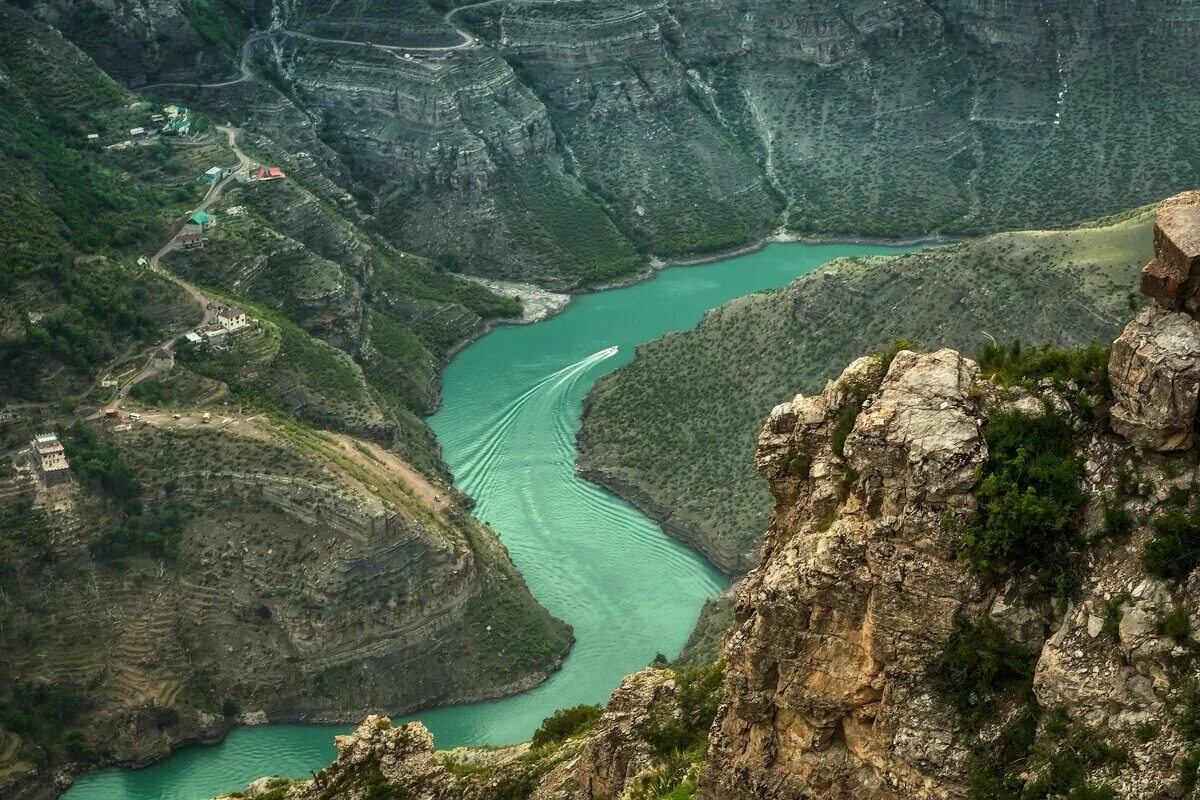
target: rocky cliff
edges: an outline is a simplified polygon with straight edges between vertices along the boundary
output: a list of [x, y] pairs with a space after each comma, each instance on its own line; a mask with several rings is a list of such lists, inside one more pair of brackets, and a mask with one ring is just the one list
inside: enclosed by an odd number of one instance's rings
[[[387, 236], [403, 247], [477, 273], [574, 289], [637, 274], [651, 255], [666, 257], [729, 249], [782, 228], [792, 232], [906, 236], [1067, 225], [1150, 201], [1200, 180], [1186, 131], [1197, 110], [1191, 88], [1199, 78], [1194, 60], [1152, 59], [1144, 53], [1186, 48], [1200, 25], [1200, 7], [1192, 0], [984, 3], [973, 0], [743, 3], [726, 0], [549, 3], [536, 0], [451, 4], [407, 0], [383, 13], [372, 3], [128, 2], [30, 1], [31, 11], [60, 28], [128, 86], [178, 80], [161, 91], [188, 94], [198, 108], [222, 105], [227, 116], [282, 140], [305, 128], [338, 155]], [[269, 103], [287, 111], [268, 115], [252, 87], [266, 83], [281, 93]]]
[[[884, 372], [878, 359], [860, 359], [818, 396], [799, 398], [774, 410], [760, 440], [758, 462], [777, 502], [760, 566], [747, 578], [723, 652], [728, 678], [699, 792], [709, 798], [921, 798], [1078, 796], [1166, 797], [1194, 784], [1194, 584], [1191, 579], [1196, 453], [1189, 448], [1196, 420], [1195, 343], [1200, 324], [1185, 309], [1192, 294], [1158, 291], [1164, 271], [1183, 278], [1171, 284], [1183, 288], [1193, 276], [1197, 248], [1188, 234], [1200, 215], [1196, 194], [1163, 203], [1156, 228], [1157, 257], [1144, 276], [1157, 302], [1132, 321], [1111, 349], [1112, 407], [1081, 378], [1044, 377], [1014, 382], [1011, 369], [981, 377], [980, 367], [952, 351], [899, 353]], [[1054, 496], [1038, 452], [1055, 437], [1046, 419], [1065, 420], [1083, 492], [1060, 528], [1041, 515]], [[1053, 588], [1043, 583], [1049, 552], [1069, 579]], [[1039, 432], [1016, 445], [1004, 433], [1014, 422]]]

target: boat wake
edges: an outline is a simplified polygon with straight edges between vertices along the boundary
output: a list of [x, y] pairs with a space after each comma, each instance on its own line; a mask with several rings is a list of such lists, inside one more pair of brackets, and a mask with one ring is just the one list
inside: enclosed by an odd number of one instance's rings
[[619, 346], [611, 346], [564, 367], [540, 379], [501, 409], [494, 418], [488, 421], [478, 440], [456, 472], [456, 483], [472, 496], [490, 489], [503, 471], [498, 468], [498, 460], [507, 449], [506, 445], [518, 420], [537, 409], [542, 423], [556, 424], [560, 437], [569, 435], [567, 422], [554, 410], [562, 407], [562, 400], [573, 385], [593, 366], [618, 354]]

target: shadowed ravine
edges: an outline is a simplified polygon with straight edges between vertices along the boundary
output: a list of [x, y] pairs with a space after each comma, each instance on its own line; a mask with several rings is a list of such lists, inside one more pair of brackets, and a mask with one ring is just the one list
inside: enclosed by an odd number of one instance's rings
[[[575, 437], [584, 395], [599, 377], [632, 359], [636, 346], [671, 331], [693, 327], [705, 311], [743, 294], [783, 285], [833, 258], [902, 252], [895, 248], [859, 245], [776, 245], [752, 254], [701, 266], [669, 269], [645, 284], [581, 297], [563, 314], [532, 326], [500, 328], [462, 352], [444, 371], [444, 407], [431, 420], [460, 488], [478, 500], [475, 515], [495, 527], [540, 603], [573, 626], [578, 641], [560, 671], [534, 691], [497, 701], [415, 714], [434, 732], [439, 747], [523, 741], [556, 708], [603, 701], [625, 675], [644, 666], [659, 652], [673, 657], [684, 644], [704, 600], [724, 588], [727, 580], [695, 553], [665, 536], [657, 525], [617, 497], [575, 476]], [[194, 800], [243, 788], [248, 781], [265, 773], [304, 776], [333, 758], [332, 736], [348, 727], [273, 725], [236, 730], [220, 746], [188, 748], [145, 771], [109, 770], [82, 778], [65, 796], [71, 800]]]

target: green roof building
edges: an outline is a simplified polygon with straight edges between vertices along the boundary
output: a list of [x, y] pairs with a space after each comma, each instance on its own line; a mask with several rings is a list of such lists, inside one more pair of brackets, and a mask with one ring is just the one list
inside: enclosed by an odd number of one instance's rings
[[201, 210], [195, 212], [189, 220], [189, 222], [205, 226], [211, 224], [213, 220], [212, 215], [205, 211]]

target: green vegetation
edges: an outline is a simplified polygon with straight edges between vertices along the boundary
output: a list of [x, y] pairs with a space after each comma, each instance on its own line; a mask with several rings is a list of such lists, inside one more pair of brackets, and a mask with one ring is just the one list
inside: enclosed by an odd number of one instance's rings
[[[1185, 740], [1194, 747], [1200, 743], [1200, 682], [1194, 679], [1189, 679], [1182, 684], [1170, 707], [1174, 727]], [[1180, 762], [1180, 785], [1190, 796], [1200, 785], [1200, 749], [1194, 749]]]
[[182, 4], [182, 9], [201, 38], [232, 58], [240, 52], [242, 42], [253, 22], [246, 10], [237, 0], [186, 0]]
[[90, 761], [91, 755], [83, 745], [79, 733], [69, 730], [89, 708], [88, 699], [74, 687], [25, 681], [6, 687], [7, 691], [0, 689], [0, 732], [7, 730], [20, 736], [33, 749], [29, 753], [39, 764], [49, 764], [50, 750], [58, 746], [65, 746], [74, 757]]
[[593, 727], [604, 710], [598, 705], [580, 705], [570, 708], [557, 710], [551, 716], [546, 718], [531, 739], [532, 746], [536, 748], [559, 742], [584, 734]]
[[165, 505], [148, 510], [143, 509], [141, 483], [136, 471], [128, 464], [122, 451], [111, 442], [103, 441], [89, 428], [77, 422], [61, 437], [72, 468], [83, 484], [104, 495], [110, 502], [116, 521], [99, 532], [91, 542], [91, 551], [99, 559], [109, 561], [140, 555], [170, 559], [176, 556], [184, 519], [182, 511], [175, 506]]
[[993, 410], [984, 433], [989, 450], [983, 477], [975, 492], [982, 510], [982, 520], [962, 528], [962, 554], [978, 568], [990, 572], [1006, 567], [1032, 570], [1054, 591], [1063, 596], [1073, 587], [1071, 567], [1077, 532], [1077, 516], [1085, 500], [1081, 486], [1083, 462], [1077, 451], [1076, 437], [1067, 418], [1054, 413], [1034, 415], [1019, 411]]
[[1148, 573], [1164, 580], [1184, 581], [1200, 563], [1200, 510], [1172, 510], [1159, 515], [1151, 522], [1152, 538], [1145, 544], [1142, 555], [1142, 562]]
[[648, 718], [638, 729], [639, 735], [653, 748], [655, 762], [651, 769], [628, 788], [628, 796], [633, 800], [684, 800], [693, 796], [699, 768], [708, 750], [708, 732], [712, 725], [723, 694], [724, 683], [723, 667], [719, 662], [673, 670], [676, 688], [672, 702], [660, 703], [652, 707]]
[[181, 292], [164, 280], [127, 265], [133, 254], [155, 249], [169, 236], [171, 221], [200, 195], [192, 164], [212, 156], [215, 148], [199, 148], [182, 154], [166, 143], [111, 151], [85, 146], [85, 135], [99, 131], [107, 144], [115, 131], [142, 124], [149, 108], [130, 109], [132, 97], [48, 29], [12, 7], [0, 5], [0, 69], [6, 77], [0, 85], [0, 329], [0, 395], [44, 400], [65, 392], [79, 393], [98, 369], [129, 347], [151, 340], [169, 321], [194, 316]]
[[[749, 295], [708, 313], [694, 331], [672, 334], [640, 347], [636, 360], [601, 380], [588, 398], [581, 439], [586, 465], [616, 485], [632, 485], [650, 506], [669, 515], [670, 522], [694, 533], [708, 554], [741, 551], [736, 563], [721, 557], [720, 567], [738, 573], [752, 565], [771, 507], [770, 494], [753, 466], [757, 437], [771, 408], [801, 393], [811, 396], [861, 354], [886, 348], [898, 335], [932, 350], [945, 346], [974, 352], [984, 330], [1002, 340], [1055, 338], [1063, 348], [1112, 339], [1130, 314], [1126, 298], [1143, 264], [1152, 256], [1150, 214], [1144, 209], [1121, 220], [1066, 231], [1009, 233], [890, 259], [878, 258], [838, 261], [780, 291]], [[1086, 347], [1084, 357], [1068, 356], [1066, 367], [1088, 379], [1098, 351]], [[1028, 377], [1048, 365], [1023, 362], [1020, 372]]]
[[1122, 506], [1109, 503], [1106, 503], [1101, 531], [1104, 536], [1117, 536], [1125, 534], [1132, 530], [1136, 523], [1135, 517], [1129, 510]]
[[975, 622], [960, 615], [956, 622], [954, 633], [943, 649], [928, 665], [927, 674], [933, 686], [968, 722], [975, 724], [988, 717], [1002, 700], [1009, 698], [1032, 681], [1034, 658], [1027, 650], [1009, 640], [1004, 632], [986, 615]]
[[1054, 797], [1072, 800], [1114, 800], [1115, 791], [1094, 777], [1098, 772], [1124, 764], [1129, 758], [1127, 749], [1107, 742], [1096, 731], [1070, 722], [1060, 709], [1051, 711], [1044, 718], [1038, 736], [1036, 706], [1028, 704], [1008, 723], [996, 742], [977, 742], [968, 765], [970, 784], [968, 800], [1049, 800]]
[[1107, 399], [1111, 393], [1108, 378], [1109, 347], [1103, 347], [1094, 341], [1082, 348], [1071, 350], [1058, 349], [1048, 342], [1041, 346], [1023, 347], [1019, 339], [1006, 346], [990, 342], [983, 344], [978, 356], [978, 363], [983, 374], [1003, 384], [1010, 385], [1018, 384], [1033, 385], [1043, 379], [1049, 379], [1061, 387], [1069, 381], [1077, 382], [1090, 393]]
[[677, 713], [659, 708], [638, 731], [659, 756], [707, 749], [707, 737], [722, 697], [724, 674], [723, 667], [720, 662], [675, 672]]
[[1161, 636], [1168, 636], [1180, 644], [1188, 644], [1191, 640], [1191, 618], [1193, 610], [1187, 603], [1181, 602], [1175, 605], [1160, 620], [1157, 633]]

